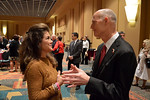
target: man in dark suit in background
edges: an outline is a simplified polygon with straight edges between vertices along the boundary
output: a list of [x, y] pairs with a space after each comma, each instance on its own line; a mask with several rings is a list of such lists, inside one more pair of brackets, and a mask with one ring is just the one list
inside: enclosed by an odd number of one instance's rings
[[[72, 85], [68, 87], [72, 87], [75, 85], [86, 85], [85, 92], [85, 93], [90, 94], [90, 100], [129, 100], [129, 92], [133, 79], [135, 71], [137, 65], [135, 53], [129, 43], [128, 43], [123, 39], [121, 38], [116, 30], [116, 16], [114, 12], [112, 10], [108, 9], [103, 9], [96, 11], [93, 16], [92, 23], [91, 27], [94, 32], [94, 35], [98, 38], [100, 38], [105, 42], [98, 46], [98, 47], [95, 59], [92, 70], [91, 76], [88, 76], [83, 70], [79, 69], [73, 65], [70, 66], [72, 70], [63, 72], [64, 75], [62, 76], [64, 81], [65, 81], [64, 84], [72, 84]], [[102, 60], [102, 55], [104, 56]], [[105, 51], [106, 53], [103, 52]]]
[[[78, 39], [78, 33], [77, 32], [73, 32], [72, 35], [72, 40], [73, 40], [70, 44], [67, 58], [66, 60], [69, 60], [68, 65], [68, 71], [70, 69], [71, 65], [72, 64], [76, 65], [77, 68], [79, 68], [79, 64], [81, 61], [82, 46], [82, 41]], [[81, 87], [79, 86], [77, 86], [76, 89], [77, 90]]]
[[124, 39], [125, 39], [125, 33], [123, 31], [119, 31], [121, 32], [118, 32], [120, 36]]

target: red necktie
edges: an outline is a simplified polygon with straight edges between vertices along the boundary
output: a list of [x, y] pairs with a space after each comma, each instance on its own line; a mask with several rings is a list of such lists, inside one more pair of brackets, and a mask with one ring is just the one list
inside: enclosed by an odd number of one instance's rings
[[106, 46], [104, 45], [101, 51], [101, 57], [100, 55], [99, 65], [100, 65], [106, 53]]

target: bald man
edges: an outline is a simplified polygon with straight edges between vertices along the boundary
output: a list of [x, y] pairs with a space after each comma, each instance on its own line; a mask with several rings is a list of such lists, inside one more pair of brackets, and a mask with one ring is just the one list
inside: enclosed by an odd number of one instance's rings
[[[53, 49], [57, 41], [56, 39], [56, 35], [53, 34], [52, 37], [52, 42], [53, 40], [52, 47]], [[55, 51], [52, 51], [53, 55], [55, 55]]]
[[136, 58], [135, 54], [130, 44], [125, 41], [125, 40], [121, 38], [116, 30], [116, 26], [117, 20], [115, 13], [112, 10], [108, 9], [102, 9], [95, 12], [92, 19], [92, 23], [91, 28], [94, 32], [94, 36], [97, 38], [101, 38], [102, 39], [104, 43], [100, 44], [98, 47], [94, 63], [93, 64], [91, 76], [87, 75], [83, 70], [79, 69], [73, 65], [71, 67], [72, 70], [63, 72], [64, 75], [62, 76], [65, 84], [71, 84], [73, 85], [68, 87], [72, 87], [76, 85], [86, 85], [85, 92], [85, 93], [90, 94], [90, 100], [129, 100], [129, 92], [133, 79], [135, 71], [137, 65]]
[[52, 42], [53, 40], [52, 47], [53, 49], [55, 45], [57, 40], [56, 39], [56, 35], [53, 34], [52, 37]]

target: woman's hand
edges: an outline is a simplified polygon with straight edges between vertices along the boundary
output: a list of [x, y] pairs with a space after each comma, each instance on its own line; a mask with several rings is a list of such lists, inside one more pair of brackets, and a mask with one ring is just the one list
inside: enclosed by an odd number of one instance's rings
[[59, 69], [57, 76], [57, 82], [60, 86], [64, 83], [63, 82], [62, 78], [60, 74], [61, 73]]

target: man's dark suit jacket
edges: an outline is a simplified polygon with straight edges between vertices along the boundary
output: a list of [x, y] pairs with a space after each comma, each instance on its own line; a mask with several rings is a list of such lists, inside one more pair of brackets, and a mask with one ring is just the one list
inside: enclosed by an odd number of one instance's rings
[[[55, 39], [52, 44], [52, 48], [54, 48], [55, 44], [56, 44], [57, 40]], [[52, 52], [54, 55], [56, 51], [52, 51]]]
[[[68, 56], [70, 55], [70, 56], [73, 56], [73, 60], [72, 61], [73, 63], [80, 63], [81, 62], [81, 53], [82, 53], [82, 41], [81, 40], [78, 40], [76, 41], [75, 45], [74, 45], [74, 41], [73, 41], [70, 43], [70, 46], [69, 46]], [[69, 60], [69, 58], [67, 57], [67, 59], [66, 60]], [[73, 46], [74, 45], [74, 46]]]
[[129, 92], [133, 79], [135, 71], [137, 64], [136, 57], [134, 52], [131, 46], [124, 40], [119, 36], [111, 46], [104, 58], [100, 66], [99, 67], [100, 51], [101, 51], [104, 44], [102, 44], [98, 47], [94, 64], [92, 69], [93, 71], [89, 81], [85, 89], [85, 93], [90, 94], [91, 94], [90, 99], [91, 100], [129, 100]]

